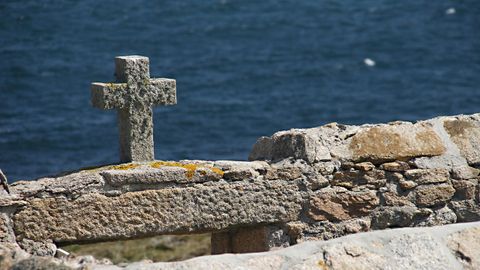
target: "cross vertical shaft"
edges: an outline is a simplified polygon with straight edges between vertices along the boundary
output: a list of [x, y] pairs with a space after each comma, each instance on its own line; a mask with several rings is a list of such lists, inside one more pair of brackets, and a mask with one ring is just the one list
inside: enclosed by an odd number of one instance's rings
[[[140, 102], [136, 102], [125, 108], [117, 109], [119, 131], [120, 149], [120, 162], [139, 161], [148, 161], [154, 159], [153, 119], [152, 110], [151, 106], [146, 106]], [[134, 92], [138, 93], [142, 87], [145, 87], [150, 78], [149, 71], [149, 59], [145, 57], [137, 57], [115, 57], [115, 75], [117, 83], [126, 83]]]
[[117, 109], [118, 123], [119, 128], [120, 156], [121, 162], [140, 161], [149, 161], [154, 159], [153, 118], [152, 106], [161, 104], [166, 105], [176, 104], [176, 85], [175, 80], [169, 79], [151, 79], [149, 72], [149, 58], [140, 56], [123, 56], [115, 58], [115, 69], [116, 83], [92, 83], [92, 104], [96, 107], [103, 109]]
[[153, 115], [151, 107], [141, 106], [142, 107], [120, 109], [117, 111], [118, 119], [120, 146], [120, 162], [141, 161], [147, 161], [154, 160], [154, 150], [153, 127]]

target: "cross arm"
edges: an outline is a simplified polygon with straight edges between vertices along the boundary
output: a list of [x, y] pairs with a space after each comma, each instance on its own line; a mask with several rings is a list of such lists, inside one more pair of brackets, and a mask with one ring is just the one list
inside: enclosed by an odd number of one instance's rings
[[100, 83], [96, 82], [91, 84], [91, 99], [93, 106], [102, 109], [110, 109], [123, 107], [124, 103], [126, 102], [124, 98], [127, 90], [127, 83]]
[[149, 104], [156, 105], [173, 105], [177, 103], [176, 92], [176, 82], [174, 79], [158, 78], [152, 78], [148, 87], [149, 96], [151, 99]]

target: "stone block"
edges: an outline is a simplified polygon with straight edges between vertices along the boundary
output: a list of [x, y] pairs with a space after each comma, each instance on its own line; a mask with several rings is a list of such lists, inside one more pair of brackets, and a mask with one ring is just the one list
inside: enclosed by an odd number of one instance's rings
[[12, 203], [19, 205], [25, 205], [27, 197], [43, 197], [58, 194], [67, 194], [71, 197], [75, 197], [85, 193], [95, 192], [102, 188], [104, 184], [104, 181], [100, 174], [93, 169], [73, 173], [56, 177], [43, 178], [33, 181], [19, 181], [14, 183], [10, 186], [14, 195], [5, 199], [9, 200]]
[[371, 171], [375, 169], [375, 165], [373, 163], [369, 162], [362, 162], [358, 163], [355, 163], [353, 167], [358, 170], [363, 171]]
[[469, 165], [480, 165], [480, 127], [479, 122], [469, 118], [465, 117], [459, 119], [451, 120], [447, 120], [444, 122], [444, 126], [452, 141], [455, 143], [463, 157], [467, 159]]
[[120, 186], [130, 184], [155, 184], [171, 182], [180, 183], [187, 183], [189, 179], [186, 174], [187, 174], [187, 169], [179, 167], [166, 167], [161, 169], [143, 169], [115, 170], [107, 170], [100, 173], [104, 178], [107, 183], [113, 186]]
[[[277, 231], [275, 229], [273, 232], [270, 226], [260, 226], [256, 227], [243, 227], [238, 229], [232, 236], [232, 252], [236, 253], [259, 252], [267, 251], [274, 247], [279, 246], [277, 245], [281, 243], [271, 243], [271, 241], [280, 240], [282, 239], [271, 239], [273, 234]], [[287, 247], [289, 245], [288, 238], [283, 244]]]
[[272, 160], [280, 160], [286, 158], [292, 157], [295, 159], [302, 159], [308, 162], [313, 163], [314, 161], [329, 160], [331, 159], [330, 153], [328, 148], [324, 147], [324, 149], [317, 152], [321, 146], [317, 146], [317, 141], [311, 136], [306, 132], [301, 131], [297, 132], [296, 131], [292, 131], [287, 133], [281, 134], [275, 134], [272, 139], [273, 139], [272, 150]]
[[224, 173], [223, 177], [225, 180], [238, 181], [250, 179], [254, 179], [260, 175], [260, 173], [264, 173], [270, 169], [270, 165], [263, 161], [255, 161], [251, 162], [239, 161], [216, 161], [214, 164], [215, 167], [221, 169]]
[[307, 224], [302, 229], [303, 236], [296, 240], [299, 242], [311, 241], [322, 240], [327, 240], [339, 237], [350, 234], [361, 232], [365, 232], [370, 230], [370, 218], [371, 217], [367, 216], [363, 218], [356, 218], [338, 222], [323, 221], [315, 222], [311, 222]]
[[479, 203], [474, 200], [464, 200], [460, 201], [452, 201], [450, 202], [450, 206], [453, 210], [458, 218], [458, 222], [467, 222], [480, 221], [480, 203]]
[[91, 241], [121, 239], [162, 234], [182, 233], [223, 230], [241, 224], [252, 224], [282, 222], [297, 220], [302, 206], [302, 197], [298, 186], [295, 182], [287, 181], [256, 181], [255, 183], [235, 182], [231, 184], [205, 185], [198, 185], [182, 188], [171, 188], [130, 192], [117, 196], [110, 197], [96, 193], [89, 193], [72, 200], [63, 197], [47, 198], [35, 198], [28, 200], [29, 204], [15, 214], [13, 218], [14, 227], [17, 237], [39, 241], [51, 239], [58, 243], [72, 241]]
[[317, 190], [328, 186], [330, 181], [320, 174], [316, 174], [314, 175], [308, 176], [307, 179], [308, 184], [306, 185], [312, 190]]
[[291, 167], [287, 168], [272, 168], [267, 171], [265, 175], [265, 178], [271, 180], [275, 180], [279, 179], [284, 180], [293, 180], [301, 178], [303, 175], [301, 169], [297, 167]]
[[416, 205], [422, 207], [430, 207], [442, 205], [446, 203], [454, 196], [455, 190], [450, 184], [433, 184], [431, 185], [424, 185], [416, 187], [414, 192], [415, 192]]
[[134, 164], [119, 165], [114, 167], [134, 165], [133, 169], [119, 169], [105, 170], [100, 173], [108, 184], [118, 187], [119, 186], [135, 184], [151, 185], [165, 183], [178, 183], [182, 184], [189, 183], [196, 183], [210, 181], [216, 181], [221, 179], [224, 173], [223, 171], [217, 168], [191, 163], [169, 162], [157, 161], [151, 163], [151, 166], [142, 166]]
[[386, 192], [380, 193], [384, 203], [387, 206], [415, 206], [413, 202], [411, 202], [407, 196], [401, 196], [395, 192], [391, 191]]
[[249, 160], [271, 160], [275, 161], [290, 158], [304, 160], [311, 164], [315, 162], [328, 161], [334, 156], [341, 159], [348, 159], [350, 154], [344, 142], [355, 133], [358, 127], [340, 125], [333, 123], [319, 127], [308, 129], [294, 129], [286, 131], [281, 131], [274, 134], [270, 137], [263, 137], [258, 140], [254, 146], [249, 156]]
[[470, 200], [475, 199], [476, 191], [476, 189], [478, 185], [478, 181], [477, 179], [473, 179], [471, 180], [452, 180], [453, 187], [454, 187], [456, 191], [455, 194], [455, 198], [461, 200]]
[[257, 140], [252, 149], [250, 153], [248, 158], [250, 161], [259, 160], [271, 160], [272, 158], [272, 153], [273, 141], [270, 137], [262, 136]]
[[452, 178], [457, 179], [471, 179], [477, 177], [479, 174], [479, 170], [475, 168], [468, 166], [459, 166], [451, 168], [451, 172]]
[[341, 186], [347, 188], [352, 188], [357, 186], [366, 185], [371, 185], [377, 188], [384, 186], [386, 182], [386, 176], [384, 171], [380, 170], [373, 170], [369, 171], [343, 171], [335, 172], [332, 180], [330, 185], [337, 186]]
[[406, 162], [402, 161], [396, 161], [394, 162], [390, 162], [384, 163], [380, 165], [380, 169], [391, 172], [402, 172], [410, 169], [410, 165]]
[[212, 233], [211, 238], [211, 255], [227, 253], [232, 253], [232, 248], [230, 232], [226, 231], [227, 232], [216, 232]]
[[[459, 167], [468, 166], [466, 159], [459, 154], [457, 148], [452, 142], [447, 149], [447, 152], [439, 156], [423, 157], [419, 157], [409, 161], [413, 167], [421, 169], [447, 168], [453, 169], [451, 168]], [[454, 147], [456, 149], [451, 149]]]
[[212, 240], [212, 254], [233, 253], [261, 252], [276, 249], [282, 247], [286, 247], [290, 245], [290, 239], [283, 229], [278, 226], [272, 225], [260, 225], [262, 226], [240, 227], [226, 232], [214, 233]]
[[268, 163], [264, 161], [237, 161], [223, 160], [219, 160], [212, 163], [213, 166], [223, 170], [226, 171], [234, 169], [252, 169], [256, 171], [264, 171], [270, 167], [269, 163]]
[[316, 193], [310, 200], [308, 215], [311, 218], [316, 221], [341, 221], [368, 215], [373, 209], [379, 205], [379, 199], [377, 196], [375, 191], [365, 191], [357, 192], [349, 191], [340, 193], [338, 192], [326, 191]]
[[430, 125], [423, 123], [412, 124], [410, 123], [404, 123], [397, 125], [380, 125], [369, 128], [364, 128], [359, 131], [353, 136], [349, 146], [352, 153], [352, 159], [355, 161], [370, 161], [374, 163], [379, 163], [397, 160], [405, 160], [416, 157], [425, 156], [435, 156], [443, 154], [446, 149], [440, 138], [435, 132]]
[[328, 161], [330, 162], [322, 162], [314, 163], [312, 166], [313, 169], [317, 172], [325, 176], [330, 175], [336, 170], [337, 170], [339, 166], [339, 162], [334, 162]]
[[418, 211], [418, 209], [414, 206], [398, 206], [394, 207], [382, 207], [375, 210], [372, 214], [372, 218], [371, 225], [372, 229], [381, 229], [401, 227], [407, 227], [412, 226], [415, 220], [418, 216], [422, 216], [422, 212]]
[[454, 211], [445, 205], [444, 207], [435, 209], [430, 215], [416, 224], [416, 226], [437, 226], [450, 224], [458, 222], [457, 221], [457, 217]]
[[405, 176], [407, 180], [413, 181], [420, 185], [427, 184], [440, 183], [447, 182], [449, 179], [449, 171], [446, 169], [438, 168], [436, 169], [414, 169], [405, 171]]
[[410, 190], [418, 186], [418, 184], [414, 181], [404, 180], [400, 180], [399, 182], [399, 186], [404, 190]]

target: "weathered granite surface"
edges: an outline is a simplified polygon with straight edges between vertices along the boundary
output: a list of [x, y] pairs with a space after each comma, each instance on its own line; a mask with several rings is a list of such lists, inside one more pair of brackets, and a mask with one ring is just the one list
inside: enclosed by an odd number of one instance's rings
[[480, 269], [480, 222], [476, 222], [426, 228], [405, 228], [364, 233], [346, 236], [327, 241], [311, 241], [280, 250], [263, 253], [237, 254], [229, 254], [199, 257], [185, 261], [165, 263], [138, 262], [121, 267], [110, 264], [104, 261], [97, 261], [90, 257], [73, 257], [61, 259], [31, 256], [20, 251], [6, 248], [0, 245], [0, 267], [25, 270], [36, 269], [57, 269], [127, 270], [196, 269], [259, 269], [263, 270], [290, 269], [322, 269], [326, 270], [363, 269], [410, 269], [414, 270], [421, 269], [444, 270], [458, 269], [473, 270]]
[[465, 116], [440, 117], [416, 123], [400, 122], [376, 125], [348, 126], [335, 123], [312, 129], [297, 129], [279, 132], [269, 137], [260, 138], [253, 148], [249, 161], [156, 161], [115, 165], [86, 169], [54, 177], [43, 178], [36, 181], [20, 181], [11, 185], [11, 194], [3, 193], [0, 197], [0, 241], [19, 246], [28, 252], [40, 255], [55, 255], [57, 247], [67, 243], [89, 242], [140, 237], [159, 234], [212, 232], [214, 253], [270, 250], [300, 243], [309, 240], [324, 240], [364, 231], [389, 228], [439, 225], [480, 220], [479, 169], [480, 147], [477, 136], [480, 120], [480, 114]]

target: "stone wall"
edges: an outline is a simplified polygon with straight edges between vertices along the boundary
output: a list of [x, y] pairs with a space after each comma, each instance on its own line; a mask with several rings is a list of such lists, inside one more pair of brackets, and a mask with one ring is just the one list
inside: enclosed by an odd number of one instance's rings
[[212, 253], [262, 251], [287, 246], [308, 240], [319, 239], [325, 240], [357, 232], [389, 228], [439, 225], [480, 220], [480, 202], [478, 178], [480, 165], [480, 114], [467, 116], [441, 117], [416, 123], [402, 122], [375, 125], [349, 126], [334, 123], [311, 129], [295, 129], [260, 138], [254, 146], [248, 162], [224, 161], [194, 161], [133, 163], [92, 168], [35, 181], [20, 181], [11, 185], [12, 194], [2, 194], [0, 198], [0, 240], [3, 245], [19, 246], [28, 252], [40, 255], [54, 255], [58, 246], [63, 244], [135, 238], [161, 234], [176, 234], [212, 232]]

